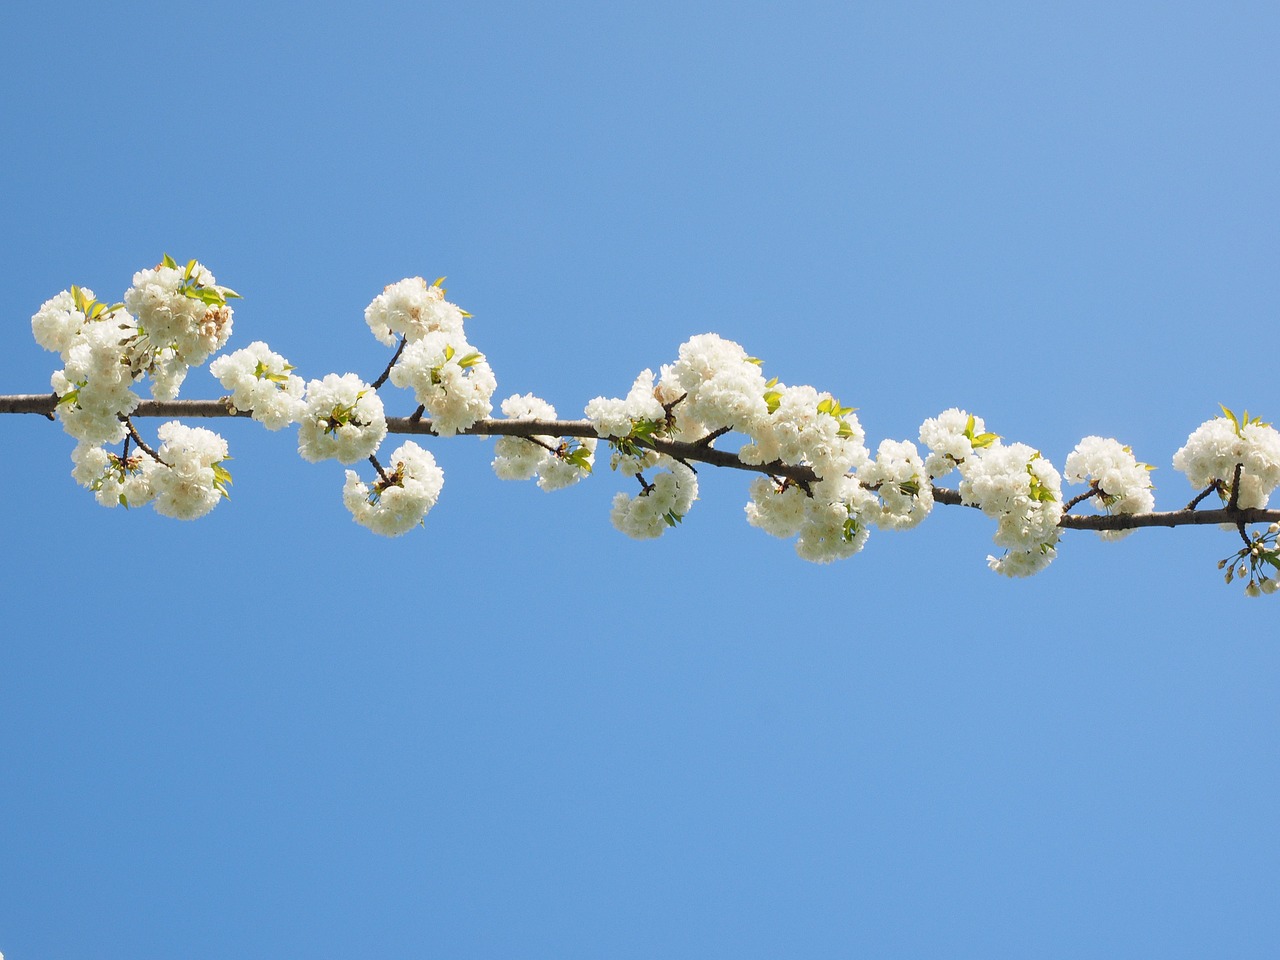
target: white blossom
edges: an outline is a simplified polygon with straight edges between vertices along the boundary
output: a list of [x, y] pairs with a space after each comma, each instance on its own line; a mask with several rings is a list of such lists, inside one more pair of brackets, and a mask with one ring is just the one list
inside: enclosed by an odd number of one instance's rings
[[1266, 507], [1271, 492], [1280, 484], [1280, 434], [1272, 427], [1253, 418], [1245, 424], [1233, 416], [1213, 419], [1202, 424], [1188, 438], [1185, 445], [1176, 452], [1173, 461], [1174, 468], [1185, 474], [1193, 487], [1202, 489], [1215, 482], [1224, 483], [1223, 499], [1227, 501], [1237, 465], [1242, 465], [1239, 491], [1237, 502], [1242, 509]]
[[491, 398], [496, 388], [496, 379], [484, 356], [458, 334], [442, 331], [433, 331], [408, 344], [391, 370], [390, 380], [396, 386], [413, 390], [416, 400], [430, 413], [436, 433], [441, 436], [450, 436], [468, 428], [492, 412]]
[[[556, 437], [544, 435], [531, 438], [508, 436], [498, 436], [495, 445], [495, 455], [492, 466], [497, 476], [505, 480], [531, 480], [548, 461], [555, 458], [553, 450], [558, 442]], [[501, 410], [507, 418], [525, 420], [556, 420], [556, 411], [552, 405], [530, 393], [525, 395], [514, 395], [502, 401]]]
[[332, 458], [349, 465], [373, 454], [387, 434], [387, 426], [382, 402], [374, 389], [352, 373], [341, 375], [330, 373], [321, 380], [310, 380], [307, 385], [306, 396], [307, 404], [299, 422], [298, 450], [303, 459], [312, 462]]
[[212, 353], [224, 346], [232, 332], [233, 312], [225, 299], [235, 294], [217, 285], [214, 277], [203, 265], [195, 262], [184, 268], [169, 262], [135, 273], [132, 286], [124, 294], [124, 305], [137, 319], [140, 330], [156, 351], [171, 347], [184, 364], [195, 366], [201, 364]]
[[955, 467], [973, 454], [975, 438], [982, 438], [979, 446], [985, 446], [996, 439], [995, 435], [986, 433], [983, 420], [957, 408], [950, 408], [935, 418], [926, 419], [919, 430], [919, 441], [930, 451], [924, 462], [926, 474], [935, 479], [940, 478], [950, 473]]
[[[70, 290], [64, 290], [44, 303], [32, 318], [32, 333], [38, 344], [45, 349], [62, 355], [63, 360], [67, 360], [67, 353], [86, 321], [86, 315], [77, 307], [76, 299]], [[94, 292], [87, 288], [78, 288], [87, 302], [95, 302]]]
[[72, 477], [82, 486], [94, 492], [96, 500], [102, 505], [111, 508], [118, 506], [135, 507], [149, 502], [155, 495], [151, 482], [151, 476], [157, 463], [139, 449], [130, 456], [118, 456], [92, 444], [79, 443], [72, 454], [73, 468]]
[[150, 481], [155, 494], [154, 508], [162, 515], [185, 520], [196, 519], [210, 512], [227, 493], [226, 486], [231, 480], [221, 463], [229, 458], [225, 439], [210, 430], [185, 426], [176, 420], [160, 425], [157, 432], [162, 442], [157, 452], [161, 463], [150, 470]]
[[[984, 514], [998, 520], [994, 543], [1013, 551], [1036, 552], [1056, 544], [1058, 535], [1057, 525], [1062, 513], [1061, 478], [1056, 469], [1034, 449], [1022, 443], [1002, 444], [998, 442], [977, 451], [960, 465], [962, 479], [959, 491], [963, 502], [980, 508]], [[1045, 560], [1028, 573], [1043, 568], [1054, 556], [1050, 553], [1044, 553]]]
[[764, 464], [777, 461], [793, 465], [809, 465], [820, 479], [836, 477], [864, 464], [869, 458], [862, 428], [854, 411], [843, 407], [827, 392], [820, 393], [813, 387], [776, 385], [776, 407], [765, 416], [755, 418], [745, 430], [754, 442], [743, 447], [739, 452], [740, 459], [749, 464]]
[[[1064, 477], [1070, 482], [1095, 484], [1101, 502], [1108, 514], [1134, 514], [1151, 512], [1155, 506], [1149, 467], [1136, 461], [1131, 450], [1114, 439], [1090, 436], [1082, 439], [1068, 456], [1064, 465]], [[1105, 539], [1118, 540], [1130, 534], [1133, 530], [1099, 531], [1099, 536]]]
[[908, 441], [896, 441], [885, 439], [879, 446], [876, 459], [860, 467], [857, 474], [859, 481], [875, 495], [878, 505], [865, 512], [866, 519], [882, 529], [904, 530], [918, 525], [931, 511], [934, 503], [932, 485], [915, 445]]
[[[530, 437], [502, 436], [497, 439], [492, 467], [499, 478], [510, 480], [526, 480], [538, 476], [538, 486], [547, 492], [573, 485], [590, 473], [597, 441], [593, 438], [570, 440], [548, 435]], [[509, 396], [501, 405], [502, 412], [507, 418], [523, 420], [556, 420], [556, 411], [552, 405], [532, 394]]]
[[396, 335], [402, 336], [411, 344], [433, 332], [443, 332], [460, 342], [463, 338], [463, 325], [466, 313], [454, 304], [444, 300], [444, 290], [438, 285], [429, 285], [422, 277], [411, 277], [387, 286], [365, 309], [366, 323], [379, 341], [389, 346], [394, 345]]
[[664, 458], [667, 468], [655, 474], [652, 480], [642, 492], [634, 497], [622, 491], [616, 494], [612, 504], [611, 521], [618, 530], [636, 539], [655, 539], [684, 519], [697, 495], [698, 486], [696, 476], [691, 469], [681, 463]]
[[775, 537], [788, 538], [798, 533], [804, 521], [809, 497], [799, 485], [794, 483], [779, 483], [768, 477], [757, 477], [750, 485], [751, 500], [747, 503], [745, 510], [748, 523]]
[[875, 499], [853, 476], [841, 475], [812, 485], [812, 496], [805, 502], [805, 517], [799, 529], [795, 550], [802, 559], [817, 563], [828, 563], [854, 555], [864, 547], [869, 535], [869, 528], [864, 513], [877, 507]]
[[625, 399], [597, 397], [590, 401], [585, 408], [585, 415], [602, 438], [621, 438], [629, 436], [636, 421], [665, 422], [667, 412], [655, 395], [654, 373], [646, 368], [637, 376]]
[[987, 561], [990, 569], [1004, 576], [1017, 578], [1032, 576], [1047, 567], [1056, 557], [1056, 547], [1051, 544], [1046, 544], [1029, 550], [1010, 550], [1000, 557], [989, 555]]
[[421, 523], [438, 500], [443, 484], [444, 476], [431, 453], [411, 441], [407, 441], [392, 453], [385, 478], [381, 477], [370, 486], [361, 480], [355, 471], [346, 471], [343, 498], [355, 521], [378, 534], [391, 537], [402, 535]]
[[549, 493], [570, 486], [590, 475], [598, 442], [596, 438], [582, 438], [562, 441], [556, 456], [544, 462], [539, 468], [538, 487]]
[[682, 402], [684, 414], [710, 431], [726, 426], [744, 433], [749, 424], [767, 415], [766, 383], [758, 362], [754, 362], [740, 345], [713, 334], [701, 334], [693, 337], [680, 346], [676, 363], [664, 371], [663, 380], [687, 395]]
[[91, 444], [114, 443], [123, 440], [128, 430], [119, 418], [130, 414], [141, 400], [131, 389], [133, 383], [140, 375], [122, 360], [122, 326], [128, 326], [114, 313], [107, 319], [85, 323], [66, 352], [65, 366], [51, 376], [51, 384], [59, 399], [57, 410], [65, 430], [78, 440]]
[[278, 430], [299, 420], [306, 409], [304, 380], [291, 372], [294, 368], [284, 357], [270, 350], [266, 343], [256, 340], [247, 347], [215, 359], [208, 368], [225, 389], [231, 392], [231, 402], [237, 409], [251, 411], [253, 418], [271, 430]]

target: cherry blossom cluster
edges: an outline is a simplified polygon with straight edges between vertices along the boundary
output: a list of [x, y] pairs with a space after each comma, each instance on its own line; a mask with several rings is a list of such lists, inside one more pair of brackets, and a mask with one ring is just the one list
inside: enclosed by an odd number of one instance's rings
[[[578, 482], [591, 472], [597, 442], [596, 438], [562, 438], [543, 435], [527, 437], [499, 437], [495, 444], [495, 455], [492, 466], [497, 476], [505, 480], [527, 480], [537, 478], [538, 486], [545, 491], [558, 490]], [[510, 396], [500, 404], [505, 417], [517, 420], [535, 420], [552, 421], [556, 419], [555, 407], [531, 394]]]
[[[1240, 417], [1223, 406], [1224, 415], [1204, 423], [1191, 434], [1185, 445], [1176, 452], [1173, 459], [1174, 467], [1185, 474], [1195, 488], [1213, 487], [1225, 504], [1234, 497], [1237, 506], [1245, 508], [1266, 506], [1271, 493], [1280, 483], [1280, 433], [1257, 417], [1249, 417], [1247, 411]], [[1239, 473], [1238, 484], [1235, 478], [1237, 469]]]
[[[544, 491], [563, 489], [592, 474], [600, 443], [608, 445], [608, 463], [629, 488], [614, 494], [609, 515], [615, 528], [636, 539], [654, 539], [685, 521], [698, 497], [697, 461], [753, 470], [745, 512], [749, 525], [793, 543], [800, 558], [824, 564], [862, 551], [873, 529], [900, 531], [918, 526], [940, 501], [972, 506], [996, 522], [990, 569], [1013, 578], [1036, 574], [1056, 559], [1063, 523], [1081, 503], [1116, 518], [1154, 512], [1150, 467], [1114, 438], [1084, 437], [1058, 470], [1038, 449], [991, 433], [980, 416], [954, 407], [924, 421], [915, 440], [882, 439], [873, 457], [857, 414], [828, 391], [766, 376], [763, 362], [738, 344], [708, 332], [687, 340], [671, 363], [641, 371], [622, 397], [596, 397], [585, 405], [585, 421], [556, 428], [557, 410], [534, 394], [512, 395], [499, 404], [503, 419], [491, 420], [497, 379], [483, 352], [468, 340], [466, 311], [447, 300], [443, 281], [411, 277], [387, 286], [365, 309], [365, 322], [378, 341], [395, 351], [383, 375], [371, 382], [352, 372], [305, 380], [262, 340], [213, 360], [209, 368], [224, 388], [227, 413], [246, 412], [272, 431], [298, 424], [297, 451], [307, 461], [369, 462], [371, 476], [347, 469], [341, 497], [356, 522], [378, 534], [397, 537], [420, 525], [439, 499], [445, 478], [432, 453], [410, 440], [378, 459], [389, 429], [382, 388], [387, 384], [410, 392], [415, 405], [409, 424], [429, 416], [427, 432], [444, 437], [466, 432], [498, 434], [491, 467], [501, 480], [535, 480]], [[232, 327], [231, 291], [194, 259], [183, 266], [166, 255], [160, 264], [136, 274], [120, 303], [101, 304], [87, 288], [73, 287], [48, 300], [31, 319], [34, 337], [63, 360], [52, 378], [58, 419], [76, 440], [72, 476], [105, 506], [152, 504], [160, 514], [186, 520], [203, 516], [229, 494], [228, 447], [217, 433], [171, 421], [159, 427], [154, 449], [138, 432], [132, 417], [141, 400], [134, 387], [146, 380], [155, 400], [175, 399], [187, 372], [226, 346]], [[1229, 508], [1263, 509], [1280, 482], [1280, 433], [1259, 418], [1224, 412], [1196, 429], [1172, 460], [1199, 493], [1188, 510], [1215, 491]], [[1221, 562], [1227, 581], [1246, 580], [1249, 595], [1275, 592], [1280, 581], [1279, 524], [1251, 536], [1239, 522], [1243, 548]], [[954, 471], [959, 477], [957, 492], [936, 486]], [[1084, 492], [1067, 500], [1063, 482], [1085, 485]], [[1099, 530], [1105, 539], [1120, 539], [1131, 529]]]
[[[50, 378], [64, 429], [80, 442], [73, 456], [73, 476], [107, 506], [153, 503], [160, 514], [189, 520], [207, 514], [226, 492], [230, 477], [220, 463], [227, 458], [225, 444], [211, 432], [169, 423], [159, 429], [163, 452], [152, 451], [137, 435], [128, 417], [141, 401], [132, 386], [147, 379], [154, 399], [174, 399], [190, 367], [200, 364], [228, 341], [232, 327], [232, 309], [227, 303], [239, 294], [218, 284], [206, 267], [193, 259], [182, 266], [167, 255], [156, 267], [136, 273], [121, 303], [99, 303], [91, 290], [74, 286], [44, 303], [32, 319], [32, 331], [39, 345], [60, 355], [64, 365]], [[106, 452], [105, 446], [124, 442], [120, 454]], [[137, 444], [135, 455], [129, 456], [130, 440]]]

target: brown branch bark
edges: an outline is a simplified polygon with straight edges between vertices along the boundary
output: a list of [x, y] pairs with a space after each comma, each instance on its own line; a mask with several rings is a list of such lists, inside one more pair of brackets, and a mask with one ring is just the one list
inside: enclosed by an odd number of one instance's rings
[[[1214, 510], [1185, 509], [1156, 513], [1082, 516], [1064, 515], [1058, 525], [1064, 529], [1110, 531], [1155, 527], [1175, 527], [1188, 525], [1241, 524], [1280, 522], [1280, 509], [1241, 509], [1230, 505]], [[818, 479], [810, 468], [779, 463], [749, 464], [742, 462], [734, 451], [720, 450], [701, 442], [656, 441], [632, 441], [679, 460], [691, 460], [721, 467], [786, 478], [807, 486]], [[548, 436], [599, 438], [589, 421], [554, 421], [487, 419], [461, 433], [474, 436]], [[248, 411], [234, 410], [226, 398], [215, 400], [142, 401], [130, 417], [210, 418], [251, 416]], [[0, 414], [34, 414], [52, 418], [58, 398], [53, 394], [0, 396]], [[435, 435], [430, 419], [392, 417], [387, 419], [389, 433]], [[934, 501], [948, 505], [963, 505], [958, 491], [934, 486]]]

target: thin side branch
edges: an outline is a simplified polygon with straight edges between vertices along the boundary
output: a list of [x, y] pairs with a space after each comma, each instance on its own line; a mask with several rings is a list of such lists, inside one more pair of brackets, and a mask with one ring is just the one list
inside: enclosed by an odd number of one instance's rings
[[1222, 489], [1222, 484], [1220, 480], [1216, 480], [1204, 490], [1197, 494], [1188, 504], [1185, 509], [1189, 511], [1196, 509], [1201, 502], [1211, 494]]
[[386, 383], [394, 366], [399, 359], [407, 343], [407, 338], [402, 336], [394, 354], [384, 371], [371, 385], [374, 390], [377, 390]]
[[165, 464], [157, 452], [142, 439], [130, 417], [125, 416], [120, 418], [125, 425], [128, 431], [128, 438], [132, 438], [136, 446], [158, 463]]
[[1065, 503], [1063, 508], [1064, 514], [1069, 513], [1074, 507], [1096, 495], [1099, 491], [1095, 482], [1091, 485], [1089, 490], [1072, 498]]

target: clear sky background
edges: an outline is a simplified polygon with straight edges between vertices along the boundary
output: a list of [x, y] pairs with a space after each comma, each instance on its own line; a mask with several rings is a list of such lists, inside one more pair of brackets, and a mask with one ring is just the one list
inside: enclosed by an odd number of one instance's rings
[[[72, 439], [39, 417], [3, 417], [0, 483], [0, 949], [9, 960], [168, 960], [316, 958], [1270, 958], [1280, 954], [1278, 599], [1248, 600], [1214, 568], [1235, 536], [1213, 528], [1145, 531], [1114, 545], [1069, 532], [1055, 564], [1033, 581], [1005, 581], [985, 568], [993, 526], [974, 512], [944, 507], [912, 534], [875, 533], [861, 556], [818, 568], [745, 523], [746, 477], [702, 470], [702, 498], [680, 529], [651, 544], [626, 540], [607, 521], [619, 478], [607, 472], [558, 495], [493, 477], [491, 440], [431, 441], [447, 482], [425, 529], [391, 542], [356, 527], [340, 502], [343, 467], [301, 462], [292, 436], [240, 421], [212, 423], [231, 443], [234, 499], [194, 524], [100, 507], [69, 478]], [[958, 404], [1060, 465], [1083, 435], [1115, 436], [1153, 464], [1160, 508], [1183, 506], [1193, 492], [1169, 458], [1220, 402], [1280, 420], [1275, 368], [1280, 10], [1274, 3], [555, 3], [150, 5], [54, 2], [0, 9], [0, 393], [46, 392], [56, 360], [31, 340], [28, 318], [46, 298], [77, 282], [111, 301], [163, 253], [199, 258], [240, 293], [231, 348], [263, 338], [307, 375], [380, 372], [389, 355], [364, 327], [362, 309], [388, 282], [443, 273], [505, 395], [535, 391], [572, 418], [701, 331], [736, 339], [786, 383], [813, 383], [857, 407], [870, 440], [915, 438], [921, 420]], [[189, 376], [183, 397], [219, 394], [205, 368]]]

